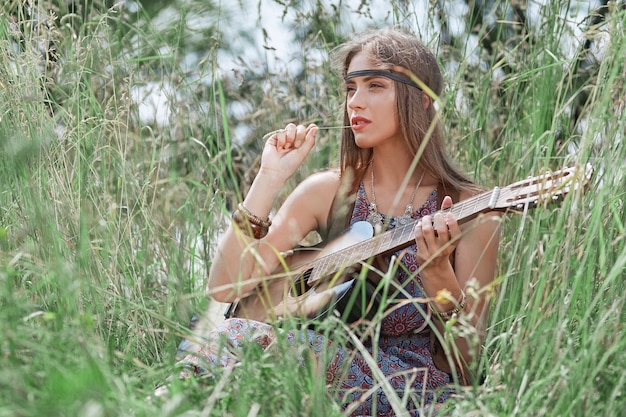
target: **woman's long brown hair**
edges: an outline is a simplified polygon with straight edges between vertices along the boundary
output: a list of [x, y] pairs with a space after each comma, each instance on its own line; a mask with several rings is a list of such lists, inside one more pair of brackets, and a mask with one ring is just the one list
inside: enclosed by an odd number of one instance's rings
[[[443, 134], [443, 130], [438, 111], [432, 99], [430, 105], [424, 108], [422, 91], [405, 83], [395, 82], [397, 109], [400, 128], [410, 150], [416, 155], [422, 143], [427, 140], [417, 166], [427, 171], [437, 178], [445, 191], [454, 190], [458, 193], [464, 191], [477, 192], [481, 190], [454, 162], [447, 154]], [[433, 53], [411, 34], [397, 29], [367, 31], [333, 50], [333, 63], [340, 76], [345, 77], [351, 61], [357, 53], [362, 52], [367, 54], [375, 68], [392, 71], [396, 67], [401, 67], [416, 77], [439, 98], [443, 91], [443, 79], [440, 68]], [[350, 129], [343, 129], [340, 156], [340, 167], [342, 175], [348, 172], [354, 173], [352, 184], [354, 192], [357, 188], [372, 158], [372, 149], [360, 149], [355, 143], [354, 132]], [[344, 102], [344, 126], [350, 125], [346, 102]]]

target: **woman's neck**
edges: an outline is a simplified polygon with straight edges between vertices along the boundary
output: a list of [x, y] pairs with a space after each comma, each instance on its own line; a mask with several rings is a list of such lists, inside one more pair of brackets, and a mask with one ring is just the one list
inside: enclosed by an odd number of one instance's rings
[[398, 152], [397, 150], [392, 154], [388, 154], [384, 152], [378, 152], [374, 150], [373, 159], [365, 173], [364, 179], [370, 177], [373, 169], [375, 177], [376, 183], [383, 187], [397, 190], [404, 185], [407, 188], [415, 188], [419, 182], [423, 185], [431, 186], [437, 183], [436, 179], [432, 176], [430, 172], [424, 172], [423, 164], [415, 163], [410, 152]]

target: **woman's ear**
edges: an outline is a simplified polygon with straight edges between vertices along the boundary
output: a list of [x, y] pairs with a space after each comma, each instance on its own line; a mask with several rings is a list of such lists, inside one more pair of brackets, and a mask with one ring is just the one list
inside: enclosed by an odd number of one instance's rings
[[431, 103], [431, 100], [429, 96], [424, 92], [422, 92], [423, 107], [426, 111], [430, 105]]

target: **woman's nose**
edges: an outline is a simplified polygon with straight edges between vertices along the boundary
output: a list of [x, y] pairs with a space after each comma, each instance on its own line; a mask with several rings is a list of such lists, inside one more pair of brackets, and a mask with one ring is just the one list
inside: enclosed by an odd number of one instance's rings
[[348, 108], [362, 108], [363, 106], [363, 98], [360, 90], [359, 89], [355, 89], [349, 94], [347, 102]]

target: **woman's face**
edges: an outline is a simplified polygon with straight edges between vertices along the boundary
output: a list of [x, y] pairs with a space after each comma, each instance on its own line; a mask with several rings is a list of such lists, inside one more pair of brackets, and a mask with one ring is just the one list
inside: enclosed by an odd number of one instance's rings
[[[396, 104], [396, 91], [394, 81], [382, 76], [359, 76], [347, 80], [345, 84], [346, 88], [346, 108], [355, 138], [356, 145], [362, 148], [371, 148], [401, 140]], [[348, 68], [348, 76], [355, 71], [371, 69], [376, 69], [363, 52], [359, 52], [352, 59]]]

